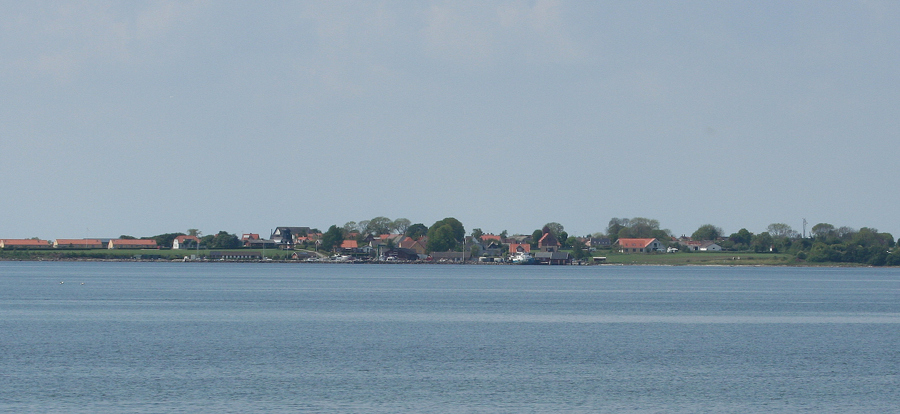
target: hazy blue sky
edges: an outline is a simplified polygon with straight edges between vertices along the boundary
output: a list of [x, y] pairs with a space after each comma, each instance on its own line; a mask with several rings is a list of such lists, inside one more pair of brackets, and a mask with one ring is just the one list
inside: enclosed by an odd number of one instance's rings
[[571, 235], [603, 231], [611, 217], [655, 218], [677, 235], [711, 222], [730, 233], [745, 227], [756, 234], [774, 222], [786, 222], [799, 231], [803, 220], [853, 227], [874, 227], [899, 237], [897, 167], [900, 120], [900, 1], [648, 2], [632, 1], [262, 2], [57, 2], [1, 1], [0, 8], [0, 191], [3, 200], [0, 238], [29, 237], [53, 238], [141, 236], [199, 228], [206, 234], [218, 231], [264, 233], [283, 225], [320, 227], [383, 216], [430, 224], [449, 215], [487, 232], [529, 233], [550, 221], [562, 223]]

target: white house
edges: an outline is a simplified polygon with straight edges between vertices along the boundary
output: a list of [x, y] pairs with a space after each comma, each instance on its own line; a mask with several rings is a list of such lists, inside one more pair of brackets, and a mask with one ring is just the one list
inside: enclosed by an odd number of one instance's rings
[[183, 249], [191, 247], [197, 247], [199, 244], [199, 238], [195, 236], [186, 235], [182, 235], [176, 237], [173, 241], [173, 249]]
[[719, 252], [722, 251], [722, 247], [715, 243], [716, 242], [708, 241], [702, 241], [699, 247], [699, 251]]

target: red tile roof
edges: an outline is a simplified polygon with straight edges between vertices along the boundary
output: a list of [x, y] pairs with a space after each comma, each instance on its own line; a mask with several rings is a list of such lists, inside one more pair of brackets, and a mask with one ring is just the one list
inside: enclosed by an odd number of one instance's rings
[[11, 246], [22, 246], [24, 247], [29, 246], [40, 246], [42, 247], [49, 246], [49, 242], [45, 240], [25, 239], [3, 239], [3, 245], [8, 247]]
[[117, 239], [109, 241], [114, 245], [123, 246], [129, 246], [152, 247], [157, 247], [156, 241], [151, 239]]
[[97, 239], [56, 239], [54, 244], [55, 246], [70, 247], [87, 247], [91, 246], [98, 247], [102, 247], [103, 243]]
[[517, 247], [521, 246], [524, 252], [530, 252], [531, 246], [530, 248], [530, 244], [524, 243], [525, 244], [511, 243], [509, 245], [509, 249], [510, 253], [514, 253], [517, 252]]
[[620, 238], [617, 243], [624, 248], [645, 248], [656, 239], [654, 238]]
[[537, 244], [542, 247], [545, 246], [559, 246], [560, 244], [558, 240], [552, 234], [548, 232], [543, 235]]
[[358, 244], [356, 240], [344, 240], [341, 245], [341, 249], [349, 249], [358, 248]]
[[100, 239], [57, 239], [54, 241], [58, 244], [90, 244], [101, 243]]
[[401, 248], [414, 249], [417, 244], [421, 246], [423, 250], [425, 246], [425, 243], [421, 240], [415, 240], [410, 237], [406, 237], [405, 239], [401, 241], [397, 246]]

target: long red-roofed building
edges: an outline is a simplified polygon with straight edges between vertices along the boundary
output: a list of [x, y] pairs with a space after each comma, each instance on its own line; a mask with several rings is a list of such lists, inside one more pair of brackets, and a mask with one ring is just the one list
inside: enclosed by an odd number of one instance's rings
[[108, 249], [154, 249], [158, 248], [156, 241], [151, 239], [114, 239], [109, 241]]
[[0, 248], [17, 248], [22, 249], [45, 248], [51, 247], [49, 241], [36, 239], [0, 239]]
[[616, 242], [620, 246], [619, 251], [623, 253], [640, 253], [658, 251], [663, 248], [662, 244], [655, 238], [621, 238]]
[[98, 239], [56, 239], [53, 243], [53, 248], [62, 248], [85, 249], [103, 249], [103, 242]]

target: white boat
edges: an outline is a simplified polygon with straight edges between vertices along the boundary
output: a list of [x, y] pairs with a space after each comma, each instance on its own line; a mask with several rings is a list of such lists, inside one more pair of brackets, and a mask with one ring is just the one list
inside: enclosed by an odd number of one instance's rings
[[514, 252], [510, 257], [511, 263], [516, 264], [534, 264], [536, 259], [527, 252]]

